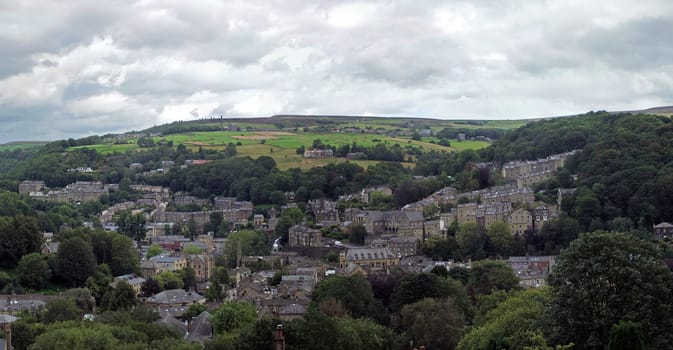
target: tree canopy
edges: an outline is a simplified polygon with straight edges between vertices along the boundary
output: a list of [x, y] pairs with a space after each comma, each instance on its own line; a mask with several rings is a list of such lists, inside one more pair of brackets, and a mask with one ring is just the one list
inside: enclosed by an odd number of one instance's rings
[[607, 345], [611, 327], [621, 321], [631, 321], [641, 323], [647, 348], [668, 349], [673, 343], [673, 336], [664, 330], [673, 327], [673, 321], [669, 316], [673, 307], [670, 295], [673, 290], [673, 275], [660, 258], [652, 245], [629, 234], [600, 232], [602, 233], [583, 234], [558, 256], [557, 263], [548, 280], [551, 290], [551, 301], [547, 310], [548, 315], [553, 325], [552, 334], [558, 343], [574, 342], [581, 349]]

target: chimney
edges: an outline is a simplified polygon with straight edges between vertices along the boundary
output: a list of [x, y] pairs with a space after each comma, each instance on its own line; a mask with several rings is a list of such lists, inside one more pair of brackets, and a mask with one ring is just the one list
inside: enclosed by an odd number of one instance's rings
[[285, 350], [285, 341], [284, 336], [283, 325], [279, 323], [276, 327], [276, 333], [274, 339], [275, 346], [274, 349], [277, 350]]

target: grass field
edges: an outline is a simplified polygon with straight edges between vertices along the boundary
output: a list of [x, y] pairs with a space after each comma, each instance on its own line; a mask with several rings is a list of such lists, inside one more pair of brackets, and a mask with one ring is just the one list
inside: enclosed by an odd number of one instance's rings
[[[314, 140], [320, 139], [323, 143], [338, 147], [355, 143], [362, 146], [371, 147], [381, 143], [391, 146], [397, 144], [403, 147], [410, 145], [425, 151], [435, 150], [440, 151], [461, 151], [467, 149], [480, 149], [488, 146], [489, 142], [450, 140], [451, 148], [437, 145], [438, 139], [430, 137], [424, 138], [419, 142], [406, 137], [389, 137], [384, 135], [364, 133], [330, 133], [306, 132], [222, 131], [206, 131], [202, 132], [188, 132], [163, 136], [154, 138], [155, 143], [172, 141], [174, 146], [182, 144], [193, 150], [200, 148], [222, 150], [230, 143], [237, 144], [237, 151], [239, 156], [248, 156], [255, 158], [262, 156], [272, 156], [281, 170], [297, 167], [305, 169], [337, 162], [347, 162], [345, 158], [319, 159], [306, 159], [301, 155], [296, 154], [296, 149], [303, 145], [307, 148], [311, 146]], [[478, 124], [462, 124], [462, 122], [433, 120], [429, 121], [419, 120], [419, 123], [430, 123], [434, 126], [445, 127], [451, 126], [462, 127], [492, 127], [511, 128], [523, 125], [523, 121], [483, 121]], [[128, 144], [104, 144], [74, 147], [70, 149], [95, 149], [100, 153], [106, 155], [116, 152], [121, 153], [140, 149], [134, 141], [130, 140]], [[347, 126], [351, 126], [392, 129], [397, 127], [410, 119], [403, 120], [392, 118], [377, 118], [373, 124], [371, 120], [350, 120]], [[259, 128], [264, 126], [258, 123], [237, 122], [236, 125], [245, 129], [249, 126]], [[351, 162], [366, 167], [379, 162], [373, 161], [356, 160]], [[413, 167], [414, 163], [403, 163], [404, 166]]]
[[[301, 146], [310, 147], [314, 140], [320, 139], [323, 143], [338, 147], [343, 145], [356, 143], [360, 145], [370, 147], [380, 142], [390, 146], [397, 144], [403, 147], [410, 145], [426, 151], [434, 150], [441, 151], [461, 151], [467, 149], [479, 149], [489, 146], [488, 142], [450, 140], [451, 148], [428, 142], [433, 140], [437, 143], [437, 138], [424, 138], [421, 142], [402, 137], [388, 137], [383, 135], [359, 133], [327, 133], [299, 132], [295, 133], [279, 132], [244, 132], [225, 131], [221, 132], [193, 132], [178, 134], [173, 134], [154, 138], [155, 142], [172, 141], [174, 145], [183, 144], [194, 151], [200, 148], [222, 150], [230, 143], [238, 144], [237, 151], [239, 156], [248, 156], [255, 158], [262, 156], [272, 156], [281, 170], [297, 167], [305, 169], [335, 162], [346, 162], [345, 158], [319, 159], [306, 159], [301, 155], [296, 154], [296, 149]], [[127, 151], [138, 150], [138, 145], [131, 141], [127, 144], [104, 144], [74, 147], [70, 149], [95, 149], [100, 153], [106, 155], [116, 152], [123, 153]], [[372, 161], [357, 160], [352, 162], [365, 167], [378, 162]], [[402, 163], [406, 166], [412, 167], [414, 163]]]

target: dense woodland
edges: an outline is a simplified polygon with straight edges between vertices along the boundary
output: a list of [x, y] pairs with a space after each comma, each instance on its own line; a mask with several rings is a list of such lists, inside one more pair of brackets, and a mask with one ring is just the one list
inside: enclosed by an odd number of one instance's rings
[[[96, 348], [101, 349], [197, 349], [199, 345], [185, 343], [165, 328], [152, 323], [158, 316], [137, 305], [138, 301], [123, 288], [112, 291], [105, 288], [114, 275], [138, 271], [135, 237], [130, 230], [117, 233], [81, 228], [83, 221], [92, 221], [104, 207], [138, 196], [129, 189], [132, 182], [158, 185], [199, 197], [230, 196], [251, 201], [259, 208], [277, 207], [286, 203], [285, 192], [294, 191], [297, 203], [318, 198], [337, 198], [369, 186], [388, 184], [393, 190], [393, 198], [381, 198], [374, 204], [389, 210], [421, 199], [448, 185], [464, 192], [503, 183], [499, 173], [473, 164], [490, 161], [494, 168], [507, 161], [533, 159], [577, 149], [554, 179], [536, 186], [536, 198], [550, 204], [556, 202], [556, 188], [578, 188], [575, 196], [563, 201], [561, 215], [536, 234], [513, 237], [504, 226], [483, 230], [476, 225], [451, 225], [449, 238], [425, 241], [422, 252], [436, 259], [471, 259], [475, 262], [470, 270], [433, 269], [432, 273], [412, 274], [399, 271], [378, 275], [329, 278], [314, 292], [308, 316], [286, 323], [287, 349], [407, 349], [412, 341], [429, 349], [670, 349], [673, 277], [662, 259], [673, 256], [669, 242], [652, 242], [652, 224], [673, 220], [673, 122], [669, 117], [593, 112], [586, 115], [533, 122], [504, 134], [487, 149], [454, 153], [429, 152], [413, 154], [415, 166], [412, 170], [396, 162], [383, 162], [364, 168], [348, 162], [305, 170], [280, 171], [272, 157], [237, 157], [233, 143], [221, 151], [190, 149], [183, 145], [157, 144], [124, 154], [102, 155], [93, 150], [67, 150], [69, 146], [86, 144], [94, 139], [57, 141], [36, 149], [3, 152], [0, 169], [0, 285], [4, 293], [73, 288], [67, 302], [54, 302], [45, 311], [23, 315], [14, 330], [16, 349]], [[250, 305], [227, 302], [213, 311], [216, 335], [205, 349], [271, 349], [276, 320], [258, 319]], [[121, 188], [100, 200], [79, 205], [41, 202], [16, 194], [17, 183], [25, 179], [44, 180], [49, 187], [61, 187], [80, 179], [119, 183]], [[520, 291], [516, 275], [497, 258], [529, 254], [560, 254], [546, 288]], [[181, 274], [165, 275], [147, 284], [146, 294], [194, 282], [188, 270]], [[269, 237], [245, 230], [240, 233], [246, 254], [262, 252], [270, 246]], [[46, 259], [39, 253], [42, 231], [53, 231], [62, 244], [58, 254]], [[142, 163], [146, 171], [160, 167], [161, 160], [173, 160], [177, 166], [165, 174], [143, 176], [129, 168], [130, 163]], [[281, 217], [277, 235], [303, 219], [302, 206]], [[83, 313], [92, 311], [85, 301], [94, 298], [99, 311], [96, 322], [80, 321]], [[217, 280], [228, 280], [225, 269], [231, 265], [231, 252], [218, 261]], [[208, 159], [214, 162], [183, 169], [178, 167], [189, 159]], [[95, 173], [67, 172], [82, 165], [98, 169]], [[217, 301], [223, 295], [215, 294], [207, 297]], [[628, 339], [630, 347], [619, 347]]]

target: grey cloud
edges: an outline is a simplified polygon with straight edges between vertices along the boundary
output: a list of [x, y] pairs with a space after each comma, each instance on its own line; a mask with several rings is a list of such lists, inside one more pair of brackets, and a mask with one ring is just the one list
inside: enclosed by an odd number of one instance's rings
[[673, 15], [673, 4], [668, 1], [603, 0], [575, 4], [559, 0], [536, 2], [522, 0], [441, 2], [429, 0], [376, 1], [353, 5], [348, 1], [228, 1], [220, 2], [186, 1], [124, 1], [108, 7], [87, 1], [25, 1], [1, 4], [0, 17], [9, 29], [0, 33], [3, 61], [0, 67], [0, 143], [14, 139], [51, 139], [141, 128], [177, 119], [189, 119], [209, 113], [256, 115], [287, 113], [407, 115], [433, 117], [525, 117], [577, 113], [592, 109], [629, 109], [669, 103], [673, 97], [673, 48], [667, 35]]

